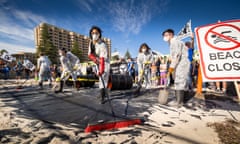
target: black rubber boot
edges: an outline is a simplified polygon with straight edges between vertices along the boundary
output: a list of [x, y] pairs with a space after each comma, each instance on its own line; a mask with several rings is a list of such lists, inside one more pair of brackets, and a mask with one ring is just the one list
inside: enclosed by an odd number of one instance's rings
[[100, 95], [98, 96], [98, 100], [99, 99], [101, 104], [104, 104], [105, 100], [105, 90], [106, 89], [102, 88], [100, 90]]
[[142, 87], [141, 81], [139, 81], [138, 83], [137, 81], [137, 86], [135, 91], [134, 92], [135, 97], [137, 97], [140, 93], [140, 91]]
[[191, 98], [190, 96], [190, 92], [188, 91], [184, 91], [184, 96], [183, 103], [187, 103]]
[[107, 88], [105, 88], [105, 93], [104, 97], [106, 100], [109, 95], [109, 91], [111, 91]]
[[[56, 93], [63, 92], [64, 81], [60, 81], [59, 88], [58, 87], [54, 88], [54, 92]], [[58, 88], [58, 89], [57, 90], [57, 88]]]
[[43, 89], [43, 83], [41, 82], [39, 82], [39, 88], [42, 89]]
[[52, 83], [49, 83], [49, 88], [52, 88]]
[[176, 97], [176, 101], [172, 103], [169, 103], [169, 106], [179, 108], [183, 105], [184, 95], [184, 90], [176, 90], [175, 93]]
[[187, 90], [189, 91], [184, 91], [184, 103], [186, 103], [192, 99], [194, 97], [195, 93], [196, 92], [189, 90], [191, 91]]
[[60, 87], [59, 92], [63, 92], [64, 81], [60, 81]]
[[176, 96], [177, 100], [176, 103], [177, 101], [177, 106], [178, 108], [183, 106], [184, 94], [184, 90], [176, 90]]
[[73, 88], [77, 91], [79, 91], [79, 89], [77, 85], [76, 81], [73, 81]]

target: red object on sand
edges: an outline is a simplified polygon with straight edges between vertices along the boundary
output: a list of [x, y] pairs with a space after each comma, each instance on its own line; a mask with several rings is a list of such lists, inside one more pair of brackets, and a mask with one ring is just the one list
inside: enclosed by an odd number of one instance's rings
[[87, 133], [95, 131], [99, 131], [108, 130], [121, 128], [126, 127], [128, 127], [132, 125], [138, 125], [142, 124], [142, 120], [140, 119], [132, 119], [130, 120], [118, 121], [106, 123], [102, 123], [93, 125], [88, 125], [85, 129], [85, 133]]

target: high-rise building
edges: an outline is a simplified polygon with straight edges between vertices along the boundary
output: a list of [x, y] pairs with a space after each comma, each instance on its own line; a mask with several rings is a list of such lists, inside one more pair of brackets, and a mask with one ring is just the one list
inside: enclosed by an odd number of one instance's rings
[[[39, 46], [42, 40], [42, 36], [43, 28], [45, 25], [47, 28], [50, 42], [57, 48], [65, 48], [70, 51], [73, 46], [74, 42], [77, 42], [79, 46], [79, 48], [82, 52], [81, 62], [84, 62], [90, 60], [88, 59], [88, 55], [89, 37], [61, 28], [45, 23], [41, 23], [36, 27], [34, 28], [35, 44], [36, 48]], [[109, 53], [109, 58], [111, 55], [111, 40], [108, 38], [103, 38], [103, 39], [107, 46]]]

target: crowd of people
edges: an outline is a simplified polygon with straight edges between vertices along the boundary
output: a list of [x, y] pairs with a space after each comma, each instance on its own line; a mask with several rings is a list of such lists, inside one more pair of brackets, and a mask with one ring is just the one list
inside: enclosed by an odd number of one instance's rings
[[[14, 78], [18, 80], [23, 79], [23, 78], [28, 80], [32, 76], [33, 72], [29, 69], [24, 66], [22, 61], [18, 60], [20, 61], [10, 63], [8, 62], [4, 62], [3, 66], [0, 67], [0, 73], [2, 74], [2, 78], [6, 80], [10, 79], [10, 77], [11, 79], [13, 75], [14, 77]], [[23, 61], [27, 59], [25, 56]]]
[[[148, 67], [146, 67], [147, 71], [149, 71], [147, 76], [146, 79], [148, 78], [149, 82], [148, 80], [149, 87], [154, 88], [160, 86], [164, 86], [169, 83], [172, 84], [174, 83], [174, 80], [170, 74], [170, 76], [166, 75], [168, 74], [168, 69], [171, 62], [169, 58], [165, 56], [160, 56], [154, 59]], [[129, 58], [126, 63], [125, 60], [121, 60], [124, 62], [120, 62], [121, 67], [123, 67], [123, 65], [127, 65], [127, 71], [125, 72], [119, 72], [119, 74], [126, 74], [130, 75], [135, 83], [138, 82], [139, 77], [138, 72], [139, 71], [138, 66], [139, 64], [131, 58]], [[194, 90], [196, 87], [197, 89], [197, 84], [199, 65], [199, 60], [193, 60], [190, 65], [189, 80], [189, 89]], [[208, 87], [211, 88], [212, 84], [208, 83], [203, 83], [204, 92]], [[214, 84], [217, 85], [218, 81]], [[216, 88], [216, 91], [219, 91], [219, 89], [217, 90]]]
[[[153, 53], [150, 48], [146, 43], [141, 44], [139, 49], [139, 53], [137, 58], [134, 62], [132, 59], [128, 59], [127, 71], [130, 76], [132, 76], [134, 82], [139, 83], [146, 86], [147, 89], [156, 87], [157, 86], [164, 86], [168, 84], [173, 84], [176, 91], [175, 91], [177, 99], [176, 106], [181, 106], [183, 103], [184, 96], [188, 95], [189, 92], [197, 88], [198, 80], [199, 68], [200, 64], [198, 59], [193, 59], [194, 49], [194, 35], [192, 34], [189, 41], [185, 42], [181, 41], [176, 38], [172, 29], [169, 29], [163, 32], [163, 40], [169, 43], [170, 51], [170, 57], [157, 56], [153, 56]], [[222, 94], [227, 95], [227, 82], [203, 82], [202, 85], [203, 88], [202, 91], [210, 90]]]
[[[164, 42], [165, 41], [169, 44], [170, 50], [170, 57], [155, 55], [147, 43], [141, 44], [138, 51], [138, 55], [136, 59], [128, 58], [126, 59], [122, 58], [117, 60], [117, 65], [113, 64], [110, 65], [110, 60], [107, 47], [102, 38], [102, 31], [98, 26], [93, 26], [89, 32], [90, 39], [88, 56], [90, 60], [94, 62], [96, 66], [95, 74], [99, 76], [99, 88], [100, 92], [99, 99], [103, 104], [109, 91], [109, 78], [110, 74], [114, 74], [129, 75], [134, 83], [143, 86], [143, 84], [147, 90], [159, 86], [174, 85], [177, 100], [175, 105], [181, 107], [183, 104], [184, 95], [188, 95], [189, 90], [193, 90], [197, 87], [197, 83], [199, 70], [199, 60], [193, 60], [194, 48], [194, 35], [192, 34], [190, 38], [191, 40], [184, 43], [176, 38], [172, 29], [167, 29], [162, 34]], [[16, 74], [16, 78], [17, 80], [21, 79], [24, 71], [25, 79], [29, 79], [33, 75], [38, 78], [39, 86], [41, 89], [43, 86], [43, 82], [49, 79], [49, 86], [52, 87], [52, 81], [59, 77], [59, 78], [56, 82], [60, 82], [60, 88], [55, 92], [62, 92], [64, 83], [71, 75], [73, 82], [74, 89], [76, 87], [77, 72], [80, 68], [80, 62], [79, 58], [64, 48], [59, 48], [59, 57], [60, 65], [53, 64], [44, 53], [40, 53], [35, 70], [32, 71], [24, 66], [21, 61], [18, 61], [15, 66], [11, 68], [6, 63], [0, 70], [0, 72], [4, 74], [4, 79], [9, 79], [9, 73], [12, 69]], [[207, 88], [213, 89], [217, 92], [226, 94], [227, 86], [227, 82], [217, 82], [215, 83], [203, 83], [203, 91]], [[93, 70], [92, 66], [87, 65], [87, 73], [91, 73]]]

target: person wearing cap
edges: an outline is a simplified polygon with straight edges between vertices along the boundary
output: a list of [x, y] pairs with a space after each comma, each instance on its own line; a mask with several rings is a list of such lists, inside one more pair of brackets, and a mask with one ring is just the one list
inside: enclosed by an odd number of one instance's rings
[[79, 67], [80, 61], [78, 57], [73, 54], [69, 51], [68, 52], [65, 48], [61, 48], [60, 50], [59, 48], [60, 62], [62, 67], [62, 71], [60, 79], [60, 86], [59, 90], [55, 91], [56, 92], [62, 92], [63, 90], [64, 81], [65, 81], [71, 76], [73, 80], [73, 85], [75, 89], [76, 87], [78, 91], [78, 89], [76, 85], [77, 76], [75, 72], [75, 71], [79, 69]]
[[105, 101], [105, 99], [108, 94], [108, 85], [110, 70], [110, 61], [108, 56], [109, 56], [107, 47], [103, 40], [101, 39], [102, 37], [102, 31], [99, 27], [95, 26], [94, 26], [90, 29], [89, 33], [90, 39], [88, 55], [89, 59], [90, 59], [95, 63], [97, 64], [98, 68], [99, 84], [100, 94], [99, 98], [101, 99], [101, 103], [102, 105]]
[[188, 79], [190, 66], [190, 62], [188, 58], [188, 49], [182, 41], [176, 39], [176, 37], [174, 37], [174, 31], [171, 29], [166, 29], [162, 34], [164, 42], [165, 41], [169, 43], [170, 50], [170, 54], [171, 62], [170, 66], [168, 70], [169, 74], [172, 74], [174, 71], [175, 78], [174, 82], [176, 93], [177, 102], [173, 104], [173, 106], [180, 107], [183, 105], [184, 97], [185, 93], [186, 95], [188, 94], [184, 92], [187, 92], [188, 88]]
[[39, 76], [39, 86], [42, 90], [43, 86], [43, 82], [45, 79], [46, 77], [49, 81], [49, 87], [53, 86], [52, 85], [51, 75], [50, 70], [51, 61], [49, 59], [44, 53], [40, 53], [40, 56], [37, 61], [37, 70], [39, 73], [38, 72]]

